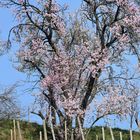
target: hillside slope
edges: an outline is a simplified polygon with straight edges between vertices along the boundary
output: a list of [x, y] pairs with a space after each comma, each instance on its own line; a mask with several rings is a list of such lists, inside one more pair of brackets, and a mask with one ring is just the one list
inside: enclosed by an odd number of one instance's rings
[[[38, 123], [29, 123], [24, 121], [20, 121], [20, 124], [22, 136], [24, 136], [24, 140], [39, 140], [39, 132], [42, 131], [42, 126], [37, 124]], [[9, 120], [4, 120], [0, 121], [0, 140], [10, 140], [10, 129], [13, 129], [13, 121]]]
[[[39, 132], [44, 130], [43, 129], [42, 126], [36, 123], [29, 123], [24, 121], [20, 121], [21, 130], [22, 134], [23, 137], [24, 135], [24, 140], [39, 140]], [[0, 140], [10, 140], [10, 129], [13, 129], [13, 121], [9, 120], [4, 120], [0, 121]], [[98, 135], [98, 140], [102, 140], [102, 128], [98, 126], [97, 126], [93, 128], [92, 129], [88, 137], [88, 140], [94, 140], [96, 139], [96, 135]], [[119, 134], [121, 130], [123, 136], [123, 140], [129, 140], [130, 138], [130, 134], [128, 130], [123, 130], [117, 128], [113, 129], [113, 131], [115, 139], [115, 140], [119, 140], [120, 138]], [[110, 133], [109, 128], [105, 127], [105, 136], [106, 140], [111, 140], [111, 136]], [[136, 132], [133, 132], [133, 140], [140, 140], [140, 133]], [[18, 137], [17, 138], [18, 140]]]

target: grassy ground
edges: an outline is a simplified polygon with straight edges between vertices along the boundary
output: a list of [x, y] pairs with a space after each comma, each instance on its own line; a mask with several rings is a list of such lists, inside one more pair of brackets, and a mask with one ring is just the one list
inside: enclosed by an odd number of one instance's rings
[[[130, 140], [130, 132], [127, 130], [123, 130], [118, 128], [114, 128], [113, 131], [114, 136], [115, 140], [120, 140], [120, 132], [122, 132], [122, 134], [123, 140]], [[102, 128], [98, 126], [94, 128], [93, 128], [90, 133], [88, 137], [88, 140], [93, 140], [94, 137], [95, 139], [97, 134], [98, 136], [98, 140], [102, 140]], [[105, 130], [105, 139], [108, 140], [112, 140], [111, 137], [110, 133], [110, 129], [106, 127], [104, 128]], [[136, 132], [133, 132], [133, 140], [140, 140], [140, 133]]]
[[[29, 123], [24, 121], [20, 121], [20, 124], [22, 136], [24, 136], [24, 140], [39, 140], [39, 132], [43, 130], [41, 125], [39, 125], [36, 123]], [[13, 121], [5, 120], [1, 121], [0, 122], [0, 140], [10, 140], [10, 129], [13, 129]]]
[[[20, 121], [21, 130], [22, 132], [22, 136], [24, 136], [24, 140], [39, 140], [39, 132], [44, 130], [43, 129], [42, 126], [37, 124], [38, 123], [29, 123], [24, 121]], [[7, 120], [4, 120], [0, 121], [0, 140], [10, 140], [10, 129], [13, 129], [13, 121]], [[96, 127], [92, 129], [88, 137], [88, 140], [95, 140], [97, 134], [98, 136], [98, 140], [102, 140], [102, 128], [100, 127]], [[115, 139], [116, 140], [120, 140], [119, 133], [121, 131], [123, 136], [123, 140], [130, 140], [130, 134], [128, 130], [123, 130], [117, 128], [113, 129], [113, 131]], [[106, 127], [105, 130], [105, 136], [106, 140], [111, 140], [111, 136], [110, 133], [109, 128]], [[140, 133], [136, 132], [133, 132], [133, 140], [140, 140]], [[18, 136], [17, 139], [18, 140]]]

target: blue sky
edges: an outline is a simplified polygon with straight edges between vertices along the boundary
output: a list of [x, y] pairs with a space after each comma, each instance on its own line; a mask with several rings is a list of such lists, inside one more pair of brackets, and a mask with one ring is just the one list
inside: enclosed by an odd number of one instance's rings
[[[26, 75], [23, 73], [18, 72], [13, 66], [14, 63], [12, 61], [13, 53], [11, 53], [11, 52], [3, 56], [0, 56], [0, 85], [4, 87], [5, 86], [11, 85], [18, 81], [19, 83], [19, 80], [22, 85], [22, 81], [26, 80]], [[14, 18], [10, 9], [2, 9], [4, 8], [0, 9], [0, 20], [1, 18], [0, 25], [0, 39], [5, 40], [7, 39], [8, 32], [12, 26], [16, 24], [16, 23], [14, 20]], [[28, 96], [28, 92], [25, 93], [25, 87], [28, 85], [23, 85], [24, 88], [20, 87], [19, 86], [17, 90], [19, 97], [19, 104], [21, 104], [21, 106], [27, 107], [32, 101], [33, 100], [31, 96]], [[69, 10], [72, 11], [73, 11], [80, 6], [80, 4], [81, 0], [57, 0], [58, 3], [63, 4], [65, 3], [69, 5]], [[117, 122], [119, 123], [113, 126], [119, 126], [122, 128], [127, 128], [129, 127], [127, 122], [126, 122], [119, 124], [121, 122]], [[38, 118], [32, 115], [31, 119], [33, 120], [31, 121], [36, 121], [40, 122], [42, 121]], [[14, 48], [10, 49], [14, 52], [16, 46], [11, 46]], [[100, 123], [96, 123], [99, 124], [99, 125], [104, 122], [102, 120]], [[114, 122], [115, 121], [112, 121], [112, 125]], [[20, 95], [21, 94], [23, 95]]]

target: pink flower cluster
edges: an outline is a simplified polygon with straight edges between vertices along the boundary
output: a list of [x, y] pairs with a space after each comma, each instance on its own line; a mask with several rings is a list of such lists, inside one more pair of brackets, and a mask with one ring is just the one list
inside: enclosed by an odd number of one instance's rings
[[82, 115], [84, 113], [80, 108], [80, 102], [81, 104], [80, 99], [81, 98], [69, 96], [69, 98], [68, 99], [64, 99], [64, 101], [62, 103], [64, 109], [65, 109], [67, 117], [68, 116], [73, 117], [77, 115], [78, 113], [78, 115]]
[[46, 15], [43, 15], [47, 18], [49, 25], [51, 21], [51, 24], [52, 28], [56, 29], [58, 34], [61, 36], [64, 36], [65, 32], [65, 24], [63, 20], [60, 16], [59, 11], [60, 13], [60, 9], [59, 6], [55, 3], [57, 2], [48, 0], [45, 5], [46, 8], [48, 12], [44, 14]]
[[130, 27], [132, 29], [130, 30], [135, 30], [135, 33], [138, 34], [140, 33], [140, 9], [138, 9], [137, 5], [135, 5], [133, 1], [125, 0], [116, 0], [116, 1], [120, 7], [120, 13], [125, 10], [125, 12], [119, 17], [120, 19], [112, 24], [110, 28], [110, 31], [114, 37], [116, 37], [118, 42], [117, 42], [116, 46], [120, 51], [124, 49], [124, 47], [127, 47], [131, 40], [131, 35], [129, 31]]
[[31, 44], [30, 48], [22, 47], [21, 48], [17, 54], [18, 58], [20, 58], [21, 61], [27, 60], [32, 61], [34, 62], [39, 61], [40, 58], [44, 55], [45, 51], [46, 51], [42, 41], [41, 39], [34, 39], [36, 40], [32, 40], [32, 44]]
[[48, 68], [46, 76], [41, 82], [42, 90], [47, 90], [50, 86], [53, 90], [55, 95], [55, 99], [59, 106], [64, 109], [66, 114], [70, 116], [72, 116], [76, 114], [83, 114], [81, 112], [80, 106], [82, 98], [81, 94], [82, 94], [85, 85], [89, 74], [92, 73], [92, 76], [94, 76], [98, 73], [99, 69], [104, 69], [106, 64], [108, 64], [109, 55], [107, 50], [106, 48], [102, 50], [99, 48], [100, 43], [95, 45], [97, 45], [98, 46], [93, 46], [92, 42], [84, 42], [82, 46], [78, 46], [76, 45], [74, 50], [75, 52], [73, 56], [73, 53], [68, 53], [65, 46], [61, 45], [61, 49], [59, 49], [60, 56], [55, 55], [55, 56], [46, 59], [46, 69]]
[[124, 115], [128, 114], [129, 110], [130, 112], [130, 107], [131, 101], [129, 100], [129, 96], [126, 96], [126, 93], [124, 93], [124, 90], [122, 95], [121, 93], [123, 89], [121, 88], [123, 87], [114, 87], [108, 86], [108, 90], [107, 93], [102, 100], [98, 99], [94, 102], [95, 108], [96, 106], [97, 115], [98, 117], [106, 115], [112, 113], [112, 112], [117, 113], [120, 115]]
[[21, 4], [23, 4], [24, 0], [19, 0], [17, 1]]

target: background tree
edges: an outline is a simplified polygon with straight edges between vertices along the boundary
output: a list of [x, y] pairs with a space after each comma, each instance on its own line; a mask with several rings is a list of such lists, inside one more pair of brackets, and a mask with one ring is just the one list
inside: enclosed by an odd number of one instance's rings
[[[77, 124], [77, 117], [79, 117], [83, 128], [83, 124], [89, 111], [93, 116], [94, 118], [90, 124], [93, 125], [101, 118], [105, 116], [115, 114], [123, 116], [128, 114], [130, 112], [133, 95], [132, 89], [134, 84], [139, 80], [139, 72], [135, 70], [132, 71], [132, 64], [128, 65], [128, 61], [132, 56], [137, 59], [136, 64], [138, 64], [140, 59], [139, 56], [140, 19], [140, 9], [136, 3], [128, 0], [84, 0], [82, 6], [76, 16], [68, 16], [65, 12], [66, 7], [58, 5], [54, 0], [39, 0], [36, 2], [32, 2], [28, 0], [1, 0], [2, 6], [10, 7], [13, 6], [15, 10], [14, 11], [19, 24], [13, 27], [10, 31], [8, 39], [8, 45], [11, 44], [10, 38], [12, 33], [14, 33], [14, 38], [20, 45], [19, 50], [17, 53], [17, 60], [19, 64], [17, 69], [30, 75], [35, 76], [35, 86], [39, 89], [39, 93], [35, 95], [41, 106], [41, 110], [37, 113], [41, 116], [46, 112], [52, 116], [52, 122], [58, 134], [59, 139], [64, 139], [64, 122], [66, 119], [69, 132], [72, 128], [72, 122], [76, 121], [74, 132], [76, 140], [80, 138], [79, 128]], [[46, 121], [49, 128], [50, 120], [47, 114]], [[59, 119], [59, 126], [57, 126], [56, 117]]]
[[1, 90], [0, 97], [0, 120], [5, 119], [10, 119], [17, 118], [19, 117], [19, 113], [20, 109], [17, 104], [17, 100], [16, 102], [17, 99], [14, 94], [15, 94], [15, 91], [16, 85], [13, 85], [13, 86], [6, 88], [2, 91]]
[[[15, 93], [15, 90], [17, 86], [16, 84], [15, 84], [11, 86], [3, 89], [3, 87], [1, 87], [0, 92], [0, 120], [7, 119], [11, 119], [19, 117], [19, 113], [20, 109], [17, 104], [17, 97], [15, 95], [16, 91]], [[7, 43], [9, 42], [0, 40], [0, 56], [1, 56], [8, 52], [9, 48], [6, 47], [8, 46]]]

